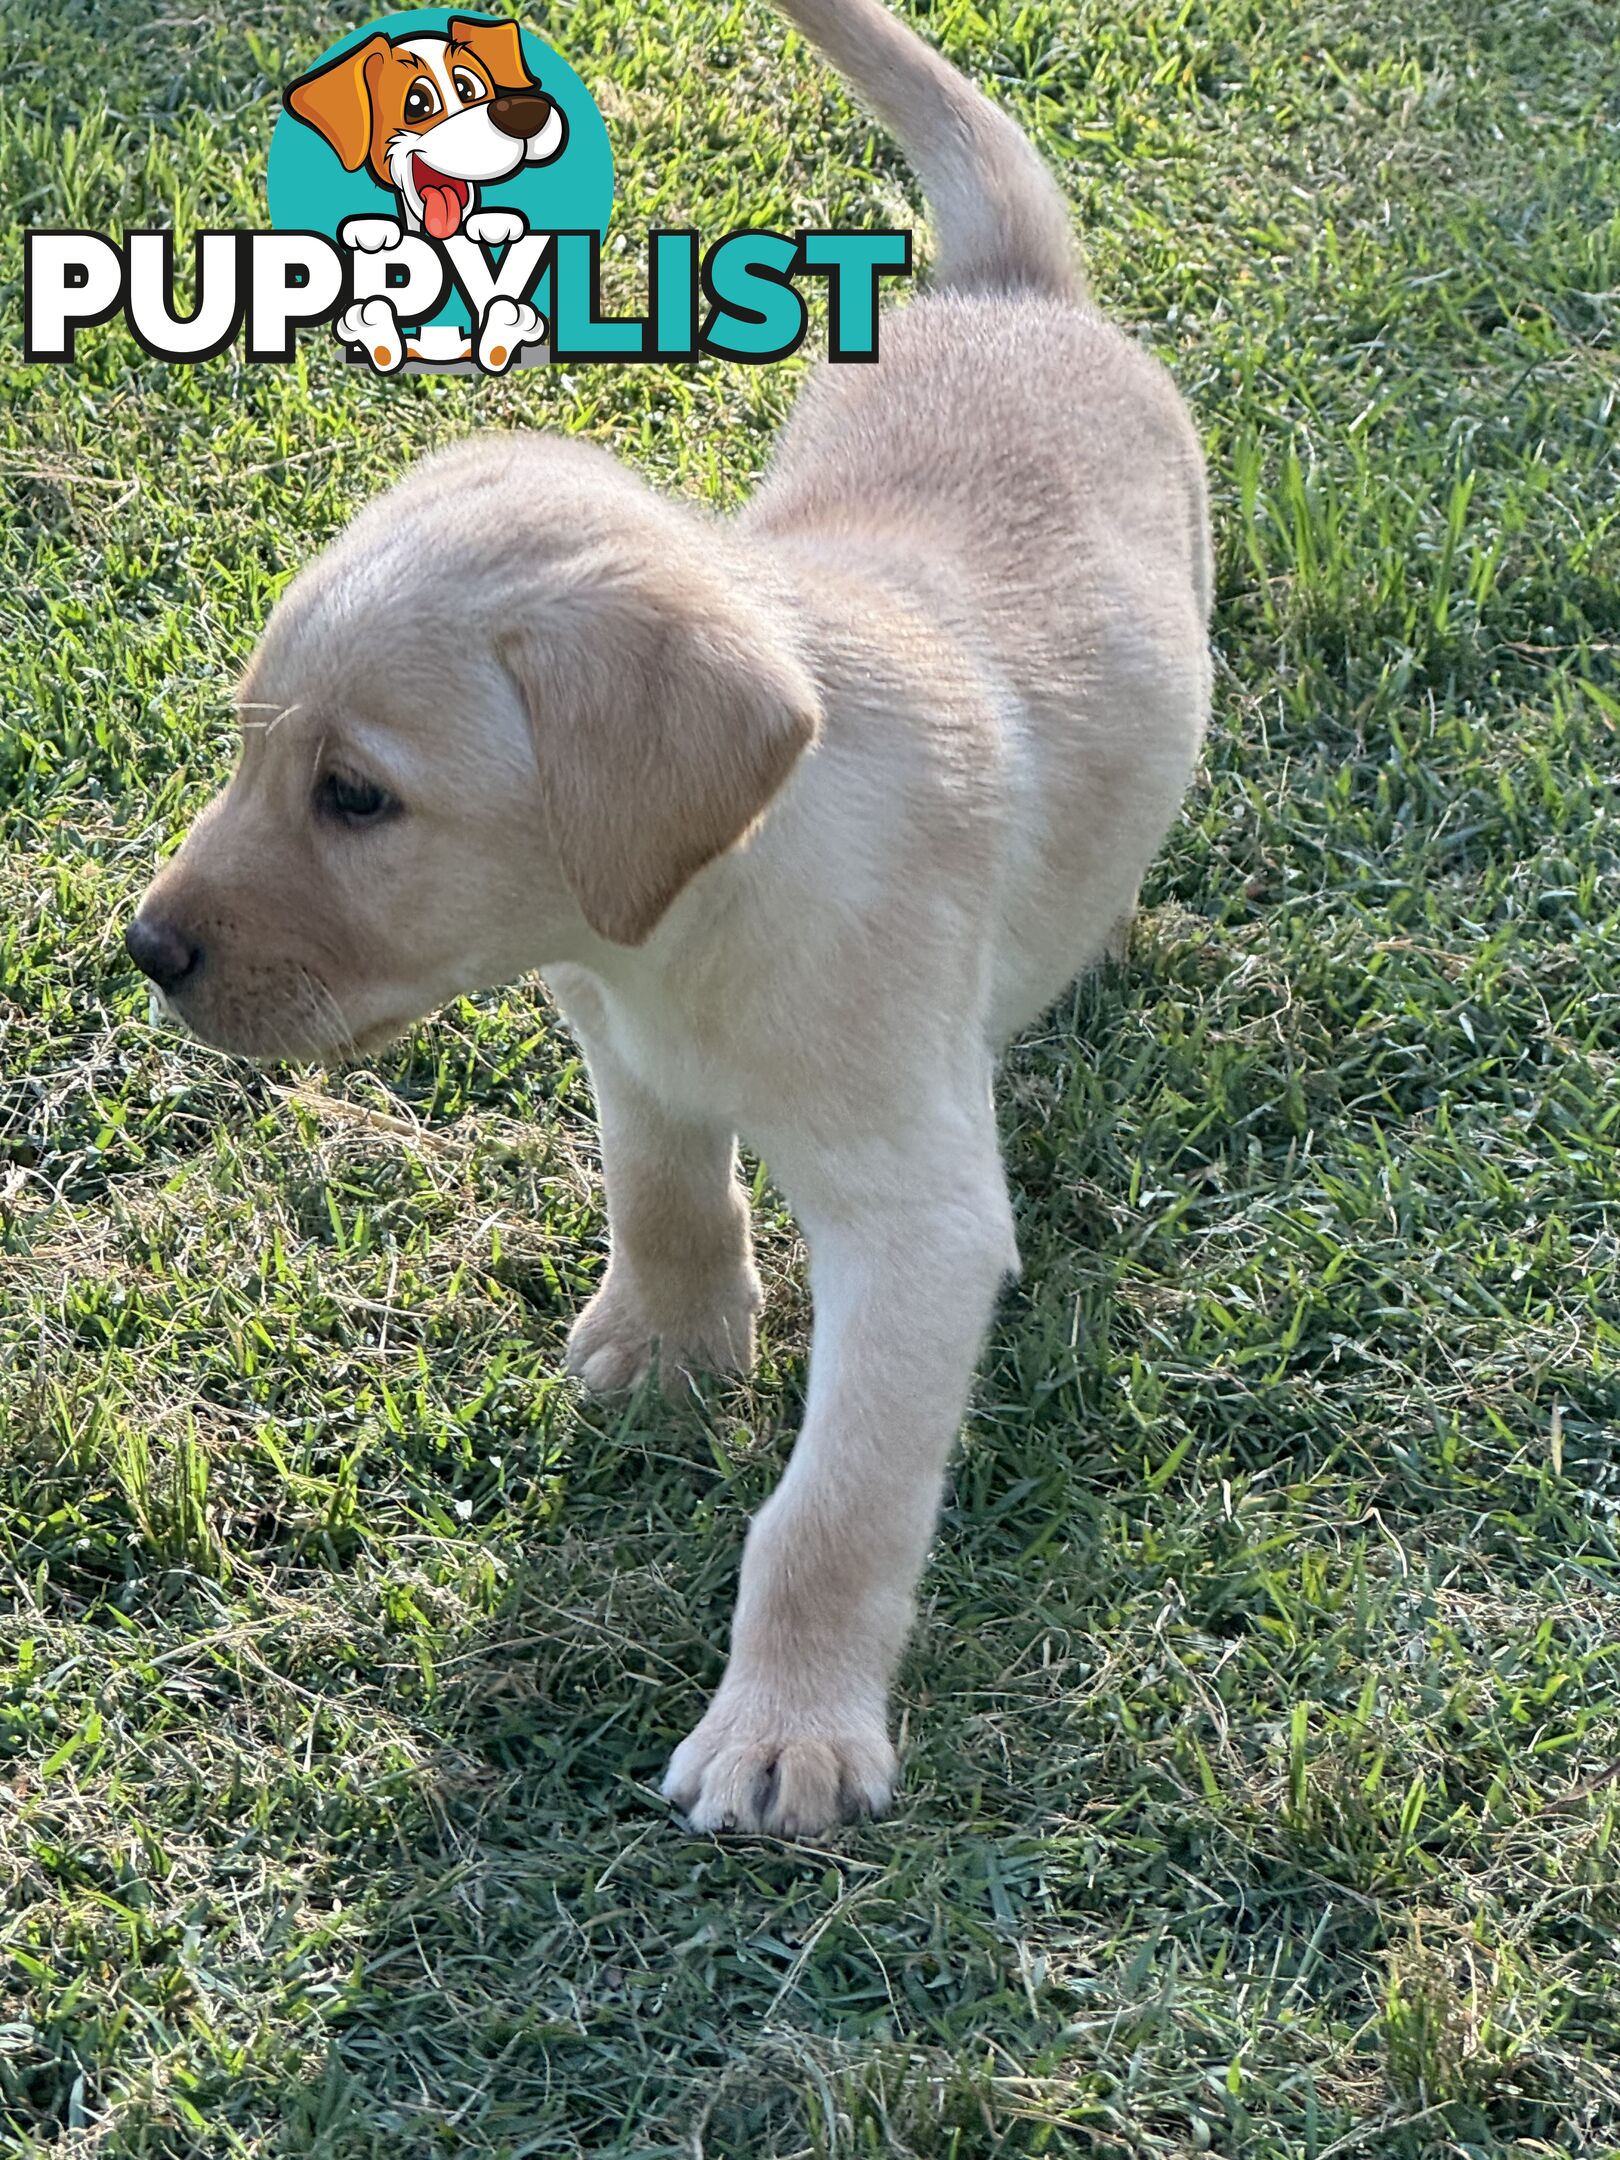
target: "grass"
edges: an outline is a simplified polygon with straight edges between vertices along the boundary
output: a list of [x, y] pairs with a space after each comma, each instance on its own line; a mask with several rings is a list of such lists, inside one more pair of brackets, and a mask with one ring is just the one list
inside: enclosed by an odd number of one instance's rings
[[[1150, 883], [1130, 965], [1088, 984], [1011, 1058], [1002, 1100], [1027, 1268], [989, 1347], [902, 1685], [907, 1785], [896, 1817], [814, 1849], [682, 1836], [652, 1786], [717, 1673], [742, 1525], [781, 1467], [803, 1390], [806, 1309], [794, 1232], [760, 1182], [769, 1330], [754, 1384], [604, 1412], [559, 1378], [562, 1336], [604, 1259], [589, 1102], [577, 1058], [532, 985], [457, 1006], [369, 1072], [256, 1072], [149, 1026], [119, 930], [148, 871], [229, 764], [228, 684], [282, 580], [415, 453], [473, 426], [538, 423], [595, 434], [673, 486], [732, 501], [762, 460], [797, 369], [583, 369], [489, 384], [362, 381], [317, 341], [293, 368], [161, 368], [110, 325], [64, 371], [6, 366], [0, 664], [0, 2148], [21, 2155], [992, 2155], [1595, 2155], [1620, 2153], [1620, 1468], [1616, 1468], [1618, 983], [1617, 20], [1603, 0], [1276, 0], [938, 0], [926, 26], [1035, 127], [1077, 202], [1099, 291], [1173, 364], [1208, 436], [1219, 528], [1218, 709], [1204, 773]], [[358, 9], [5, 2], [0, 189], [13, 224], [256, 223], [271, 97]], [[913, 220], [899, 159], [756, 5], [573, 0], [535, 18], [602, 96], [620, 167], [621, 297], [648, 224]], [[15, 341], [20, 247], [0, 253]]]

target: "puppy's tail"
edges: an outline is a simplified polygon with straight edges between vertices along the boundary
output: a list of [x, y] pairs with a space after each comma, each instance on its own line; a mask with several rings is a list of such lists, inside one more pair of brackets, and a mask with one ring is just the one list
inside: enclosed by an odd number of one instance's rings
[[1023, 290], [1079, 300], [1086, 290], [1066, 205], [1048, 169], [1015, 123], [877, 0], [775, 0], [778, 8], [822, 50], [898, 140], [922, 182], [934, 227], [936, 285], [985, 292]]

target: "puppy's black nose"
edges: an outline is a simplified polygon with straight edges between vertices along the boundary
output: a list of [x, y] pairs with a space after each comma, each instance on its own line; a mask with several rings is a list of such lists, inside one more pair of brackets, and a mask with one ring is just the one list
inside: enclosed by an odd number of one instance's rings
[[125, 933], [126, 949], [141, 971], [165, 994], [173, 993], [200, 967], [203, 950], [172, 924], [138, 916], [129, 923]]
[[489, 107], [490, 118], [497, 129], [511, 137], [526, 141], [542, 131], [550, 117], [552, 101], [544, 95], [525, 91], [501, 92], [495, 96]]

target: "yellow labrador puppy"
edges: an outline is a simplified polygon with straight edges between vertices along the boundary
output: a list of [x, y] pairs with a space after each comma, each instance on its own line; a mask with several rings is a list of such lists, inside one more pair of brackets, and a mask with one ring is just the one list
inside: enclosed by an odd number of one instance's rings
[[570, 1338], [569, 1364], [589, 1388], [622, 1390], [649, 1372], [749, 1364], [760, 1293], [734, 1155], [737, 1134], [763, 1155], [807, 1233], [815, 1318], [805, 1421], [787, 1472], [748, 1534], [727, 1671], [703, 1719], [675, 1753], [664, 1788], [695, 1826], [807, 1834], [889, 1802], [896, 1772], [885, 1707], [971, 1378], [1000, 1283], [1018, 1264], [990, 1091], [998, 1049], [1110, 946], [1192, 773], [1208, 706], [1209, 545], [1200, 447], [1163, 370], [1087, 304], [1061, 197], [1019, 130], [875, 0], [781, 0], [895, 132], [923, 178], [937, 239], [934, 289], [886, 320], [880, 364], [818, 369], [752, 502], [725, 524], [656, 494], [597, 448], [539, 435], [491, 432], [431, 459], [364, 511], [278, 602], [242, 687], [243, 751], [234, 777], [151, 887], [127, 936], [135, 960], [200, 1036], [249, 1056], [322, 1058], [377, 1047], [448, 998], [540, 968], [584, 1045], [601, 1117], [612, 1259]]

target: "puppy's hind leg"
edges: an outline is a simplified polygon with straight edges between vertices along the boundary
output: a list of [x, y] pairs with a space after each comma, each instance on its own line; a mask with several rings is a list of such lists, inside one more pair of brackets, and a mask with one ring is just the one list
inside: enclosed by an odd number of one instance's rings
[[754, 1358], [754, 1322], [763, 1299], [752, 1259], [748, 1203], [736, 1179], [734, 1137], [727, 1128], [675, 1117], [649, 1093], [603, 1041], [580, 1031], [599, 1112], [610, 1231], [610, 1260], [603, 1282], [573, 1326], [568, 1343], [567, 1367], [595, 1393], [615, 1393], [636, 1386], [657, 1365], [662, 1384], [673, 1387], [697, 1369], [749, 1370]]
[[733, 1829], [812, 1837], [839, 1820], [886, 1807], [897, 1771], [885, 1714], [888, 1690], [911, 1622], [914, 1591], [935, 1521], [945, 1467], [1000, 1282], [1016, 1265], [1011, 1218], [987, 1096], [921, 1135], [829, 1151], [819, 1164], [771, 1159], [808, 1235], [815, 1311], [808, 1399], [803, 1429], [780, 1486], [753, 1522], [744, 1556], [727, 1671], [705, 1717], [674, 1754], [663, 1788], [697, 1830]]

